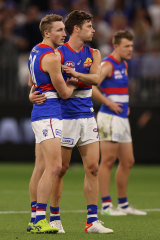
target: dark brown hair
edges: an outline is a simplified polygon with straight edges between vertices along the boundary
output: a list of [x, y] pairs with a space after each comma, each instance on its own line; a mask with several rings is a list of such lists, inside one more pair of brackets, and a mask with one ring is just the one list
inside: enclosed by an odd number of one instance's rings
[[42, 35], [43, 38], [44, 36], [44, 31], [46, 30], [50, 31], [52, 27], [52, 23], [55, 22], [59, 21], [63, 21], [63, 20], [62, 16], [54, 14], [49, 14], [47, 15], [41, 19], [39, 26], [40, 31]]
[[81, 28], [81, 27], [85, 21], [92, 21], [93, 17], [92, 15], [84, 11], [75, 10], [73, 11], [67, 15], [66, 19], [65, 20], [65, 26], [66, 30], [70, 36], [73, 32], [74, 26], [76, 25]]
[[112, 40], [113, 46], [115, 44], [119, 45], [120, 44], [122, 39], [126, 39], [130, 41], [133, 41], [134, 37], [132, 33], [130, 31], [126, 30], [122, 30], [115, 32], [115, 33]]

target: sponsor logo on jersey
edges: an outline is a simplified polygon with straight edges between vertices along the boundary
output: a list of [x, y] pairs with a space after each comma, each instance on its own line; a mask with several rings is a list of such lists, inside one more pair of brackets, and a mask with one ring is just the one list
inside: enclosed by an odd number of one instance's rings
[[55, 131], [56, 135], [60, 136], [61, 138], [62, 131], [60, 129], [56, 129]]
[[115, 79], [119, 79], [123, 78], [123, 77], [120, 71], [119, 70], [115, 70], [114, 73], [114, 75]]
[[45, 137], [48, 136], [48, 129], [43, 129], [42, 132]]
[[70, 138], [63, 138], [62, 140], [62, 144], [73, 145], [74, 143], [74, 139]]
[[87, 58], [83, 64], [83, 67], [90, 67], [92, 63], [92, 59], [91, 58]]

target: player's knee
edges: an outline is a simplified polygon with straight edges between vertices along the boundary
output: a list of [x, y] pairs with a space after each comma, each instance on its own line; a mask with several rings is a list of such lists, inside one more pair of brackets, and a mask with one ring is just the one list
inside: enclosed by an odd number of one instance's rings
[[132, 158], [129, 159], [128, 166], [130, 168], [134, 165], [135, 161], [133, 156]]
[[64, 164], [66, 165], [63, 165], [61, 170], [59, 174], [59, 177], [63, 177], [67, 171], [69, 167], [69, 164]]
[[90, 174], [94, 175], [92, 176], [97, 176], [98, 174], [98, 164], [90, 164], [87, 168]]
[[51, 168], [51, 165], [49, 170], [52, 176], [59, 176], [60, 173], [62, 169], [62, 165], [59, 163], [55, 163]]
[[103, 159], [103, 163], [105, 166], [106, 167], [109, 169], [111, 169], [113, 167], [116, 160], [116, 157], [113, 155], [108, 156], [104, 161]]

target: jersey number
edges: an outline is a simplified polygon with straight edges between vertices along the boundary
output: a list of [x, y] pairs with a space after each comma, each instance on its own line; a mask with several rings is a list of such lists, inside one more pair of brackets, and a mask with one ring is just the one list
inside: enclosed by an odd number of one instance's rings
[[34, 65], [36, 57], [36, 55], [34, 55], [33, 59], [31, 55], [30, 56], [30, 68], [32, 80], [35, 86], [37, 86], [37, 84], [34, 72]]

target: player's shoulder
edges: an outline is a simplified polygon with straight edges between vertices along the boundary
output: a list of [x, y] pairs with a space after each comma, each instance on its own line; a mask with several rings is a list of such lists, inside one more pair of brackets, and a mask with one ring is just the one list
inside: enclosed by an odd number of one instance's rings
[[52, 64], [56, 63], [58, 60], [59, 62], [59, 60], [58, 56], [54, 53], [49, 53], [44, 56], [44, 61], [49, 64], [51, 63]]

